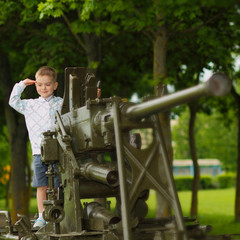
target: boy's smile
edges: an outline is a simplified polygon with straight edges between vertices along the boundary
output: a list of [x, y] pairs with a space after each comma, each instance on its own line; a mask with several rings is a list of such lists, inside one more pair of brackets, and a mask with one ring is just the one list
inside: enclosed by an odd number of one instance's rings
[[58, 83], [53, 81], [51, 77], [47, 75], [39, 75], [36, 79], [36, 89], [38, 93], [41, 97], [45, 98], [45, 99], [51, 96], [56, 89], [58, 85]]

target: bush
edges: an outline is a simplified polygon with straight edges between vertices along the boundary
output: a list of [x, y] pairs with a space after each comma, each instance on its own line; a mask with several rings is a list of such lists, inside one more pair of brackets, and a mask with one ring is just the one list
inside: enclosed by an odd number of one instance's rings
[[217, 183], [219, 188], [227, 188], [235, 186], [236, 182], [236, 175], [233, 173], [226, 173], [219, 175], [216, 177]]
[[[192, 188], [193, 177], [191, 176], [175, 176], [174, 178], [175, 182], [176, 190], [179, 191], [191, 190]], [[213, 178], [209, 175], [202, 175], [200, 179], [200, 184], [199, 188], [202, 189], [209, 189], [213, 188]]]
[[213, 183], [212, 185], [213, 180], [212, 176], [208, 175], [202, 175], [200, 179], [200, 188], [203, 189], [209, 189], [213, 188]]
[[[208, 175], [201, 175], [200, 180], [200, 184], [199, 188], [202, 189], [206, 189], [219, 188], [224, 189], [222, 188], [227, 188], [234, 187], [236, 183], [236, 174], [232, 173], [227, 173], [216, 176], [214, 179], [212, 176]], [[176, 189], [178, 191], [192, 190], [192, 186], [193, 176], [176, 176], [174, 177]]]
[[179, 191], [191, 190], [192, 186], [193, 177], [191, 176], [175, 176], [174, 178], [175, 182], [176, 190]]

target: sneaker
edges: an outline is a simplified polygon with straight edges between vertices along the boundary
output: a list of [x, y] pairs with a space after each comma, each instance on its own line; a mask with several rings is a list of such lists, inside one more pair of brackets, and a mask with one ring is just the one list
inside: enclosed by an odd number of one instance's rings
[[33, 228], [41, 228], [45, 226], [46, 225], [46, 221], [41, 217], [39, 217], [34, 223]]

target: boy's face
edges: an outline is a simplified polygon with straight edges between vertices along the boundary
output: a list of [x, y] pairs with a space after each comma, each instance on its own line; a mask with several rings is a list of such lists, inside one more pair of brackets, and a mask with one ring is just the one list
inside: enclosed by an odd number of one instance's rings
[[58, 83], [53, 81], [51, 77], [47, 75], [38, 75], [36, 79], [36, 89], [38, 93], [41, 97], [45, 98], [45, 99], [49, 97], [53, 94], [54, 90], [56, 90], [58, 85]]

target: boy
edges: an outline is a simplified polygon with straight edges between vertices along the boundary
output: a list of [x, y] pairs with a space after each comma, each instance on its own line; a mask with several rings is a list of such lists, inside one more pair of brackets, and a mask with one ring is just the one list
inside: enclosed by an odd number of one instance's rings
[[[47, 170], [47, 166], [41, 160], [41, 152], [40, 147], [43, 137], [42, 133], [48, 131], [48, 130], [53, 131], [54, 130], [55, 112], [61, 110], [63, 99], [59, 97], [55, 97], [53, 94], [58, 87], [57, 76], [55, 69], [47, 66], [43, 66], [36, 72], [35, 77], [36, 80], [26, 79], [15, 84], [9, 99], [9, 105], [19, 112], [24, 115], [31, 145], [32, 150], [34, 167], [33, 182], [33, 187], [37, 187], [37, 203], [39, 216], [32, 227], [37, 228], [43, 227], [46, 223], [42, 216], [42, 213], [44, 209], [43, 200], [46, 200], [46, 192], [48, 185], [48, 179], [45, 174]], [[31, 84], [36, 84], [36, 89], [40, 97], [36, 99], [29, 99], [21, 100], [21, 95], [26, 86], [33, 85]], [[54, 182], [54, 187], [59, 187], [59, 181], [58, 177], [55, 177]]]

